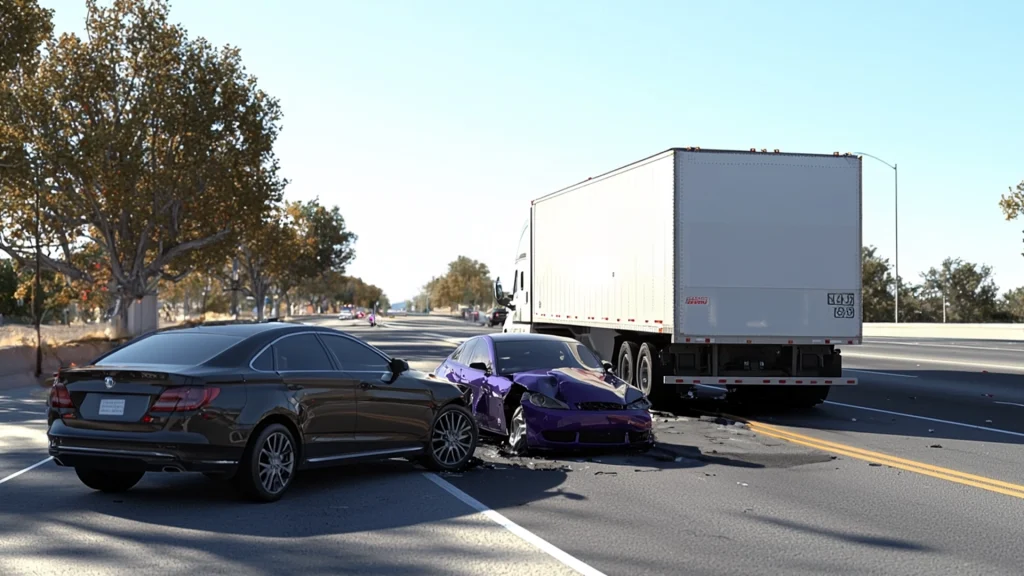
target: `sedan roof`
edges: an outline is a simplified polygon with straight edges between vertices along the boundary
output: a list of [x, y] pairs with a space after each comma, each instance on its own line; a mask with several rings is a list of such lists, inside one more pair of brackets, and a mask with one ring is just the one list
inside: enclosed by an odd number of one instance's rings
[[570, 342], [577, 342], [572, 338], [545, 334], [529, 333], [494, 333], [486, 335], [496, 342], [527, 341], [547, 341]]

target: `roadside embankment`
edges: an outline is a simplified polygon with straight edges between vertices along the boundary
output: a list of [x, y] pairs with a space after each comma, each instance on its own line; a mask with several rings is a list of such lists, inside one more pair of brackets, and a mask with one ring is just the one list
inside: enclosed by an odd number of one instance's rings
[[90, 341], [64, 344], [53, 346], [44, 344], [43, 351], [42, 376], [37, 380], [34, 374], [36, 363], [36, 347], [28, 345], [10, 346], [0, 348], [0, 390], [40, 384], [46, 381], [59, 367], [86, 363], [115, 346], [116, 342], [104, 340]]

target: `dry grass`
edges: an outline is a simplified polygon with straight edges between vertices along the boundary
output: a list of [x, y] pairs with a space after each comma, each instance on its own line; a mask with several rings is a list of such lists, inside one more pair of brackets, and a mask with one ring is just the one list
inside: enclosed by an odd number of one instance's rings
[[[108, 341], [116, 339], [114, 332], [108, 323], [98, 323], [96, 324], [81, 324], [68, 326], [58, 325], [42, 325], [41, 330], [42, 342], [44, 346], [52, 348], [72, 343], [95, 341]], [[25, 346], [36, 346], [36, 335], [34, 326], [16, 325], [0, 326], [0, 347]], [[231, 320], [232, 316], [228, 314], [207, 314], [202, 316], [186, 318], [180, 318], [170, 322], [161, 319], [159, 328], [166, 328], [175, 326], [200, 324], [205, 322]]]

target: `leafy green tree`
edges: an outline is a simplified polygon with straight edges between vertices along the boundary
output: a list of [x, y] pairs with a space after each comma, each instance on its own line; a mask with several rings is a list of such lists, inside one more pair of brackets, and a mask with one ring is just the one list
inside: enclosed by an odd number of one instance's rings
[[456, 306], [462, 304], [473, 306], [491, 304], [493, 300], [492, 283], [488, 267], [482, 263], [464, 256], [460, 256], [449, 264], [447, 273], [432, 286], [427, 285], [431, 291], [432, 305], [441, 306]]
[[1020, 322], [1024, 321], [1024, 287], [1018, 287], [1003, 294], [999, 302], [999, 309], [1003, 316], [1005, 322]]
[[932, 268], [921, 275], [923, 280], [920, 295], [933, 321], [942, 321], [942, 309], [945, 302], [947, 322], [975, 323], [990, 322], [998, 309], [998, 289], [991, 275], [992, 270], [990, 266], [966, 262], [958, 258], [946, 258], [939, 268]]
[[2, 259], [0, 262], [0, 313], [6, 317], [20, 316], [26, 313], [23, 307], [18, 305], [16, 293], [19, 287], [19, 280], [17, 272], [13, 262], [9, 259]]
[[891, 267], [888, 259], [883, 258], [877, 254], [877, 248], [873, 246], [862, 247], [862, 299], [863, 321], [868, 322], [892, 322], [894, 318], [894, 283], [890, 271]]
[[88, 0], [85, 38], [70, 34], [48, 40], [36, 74], [13, 77], [10, 87], [18, 106], [10, 129], [0, 134], [8, 163], [14, 166], [0, 182], [0, 249], [21, 262], [32, 256], [35, 194], [40, 194], [46, 245], [55, 247], [43, 255], [43, 265], [73, 280], [95, 281], [94, 270], [77, 265], [71, 256], [77, 246], [89, 241], [97, 245], [104, 256], [122, 324], [127, 318], [127, 304], [151, 292], [161, 278], [182, 278], [195, 269], [226, 259], [248, 227], [256, 227], [281, 196], [283, 186], [273, 148], [282, 115], [277, 101], [261, 91], [245, 71], [237, 48], [216, 49], [203, 39], [190, 39], [182, 27], [169, 23], [167, 0], [113, 0], [107, 8]]

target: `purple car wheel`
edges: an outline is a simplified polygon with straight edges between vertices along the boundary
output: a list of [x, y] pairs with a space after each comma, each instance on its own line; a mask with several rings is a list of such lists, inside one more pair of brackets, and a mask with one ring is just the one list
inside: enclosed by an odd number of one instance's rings
[[512, 452], [518, 455], [522, 455], [528, 452], [529, 448], [527, 439], [528, 431], [522, 406], [518, 406], [513, 414], [510, 428], [509, 443]]

